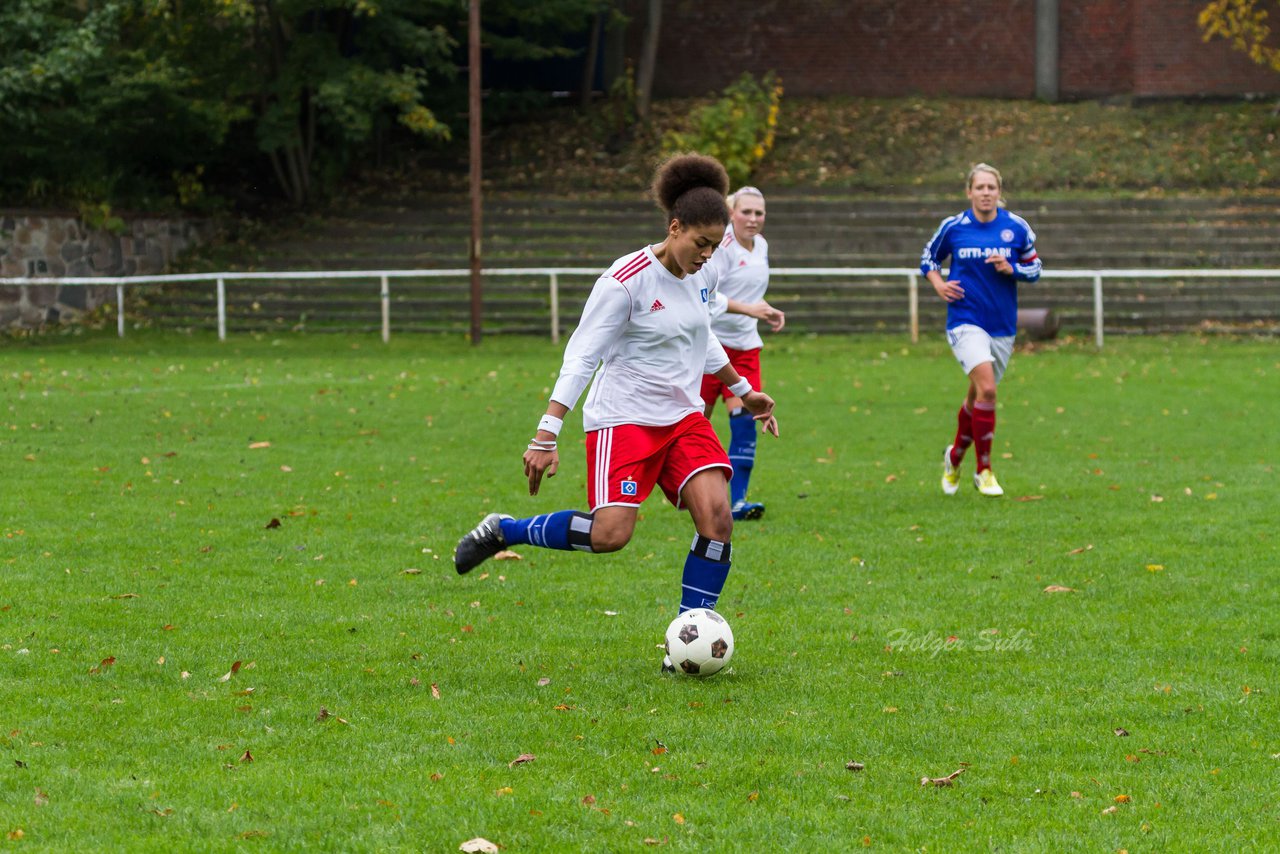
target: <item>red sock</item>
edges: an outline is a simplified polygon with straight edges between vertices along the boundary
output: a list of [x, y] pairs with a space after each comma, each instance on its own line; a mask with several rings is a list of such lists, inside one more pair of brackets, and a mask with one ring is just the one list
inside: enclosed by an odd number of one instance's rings
[[963, 458], [965, 452], [973, 442], [972, 414], [965, 402], [960, 408], [957, 417], [957, 430], [951, 452], [951, 462], [953, 466], [958, 466]]
[[972, 426], [975, 448], [977, 455], [976, 470], [980, 472], [990, 467], [990, 456], [994, 435], [996, 416], [994, 403], [976, 402], [972, 416]]

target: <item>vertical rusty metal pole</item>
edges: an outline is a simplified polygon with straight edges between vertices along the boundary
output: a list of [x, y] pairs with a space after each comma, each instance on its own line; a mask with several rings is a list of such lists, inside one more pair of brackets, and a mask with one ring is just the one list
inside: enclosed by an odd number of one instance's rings
[[470, 0], [469, 13], [469, 114], [470, 168], [471, 231], [470, 240], [470, 334], [472, 346], [480, 343], [482, 331], [481, 232], [482, 225], [481, 144], [481, 91], [480, 0]]

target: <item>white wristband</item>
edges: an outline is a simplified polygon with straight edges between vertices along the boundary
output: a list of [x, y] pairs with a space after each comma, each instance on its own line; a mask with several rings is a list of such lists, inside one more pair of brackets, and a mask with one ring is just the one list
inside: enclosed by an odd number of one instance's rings
[[741, 378], [738, 382], [732, 385], [728, 386], [728, 390], [736, 397], [742, 398], [753, 391], [752, 387], [749, 380], [745, 378]]
[[547, 414], [542, 416], [538, 426], [537, 430], [544, 430], [558, 436], [563, 426], [563, 419]]

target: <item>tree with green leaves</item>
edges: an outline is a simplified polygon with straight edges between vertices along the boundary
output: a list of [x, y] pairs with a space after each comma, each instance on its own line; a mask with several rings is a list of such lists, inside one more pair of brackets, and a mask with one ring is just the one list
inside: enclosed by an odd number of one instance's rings
[[[0, 6], [0, 144], [0, 194], [13, 201], [36, 204], [50, 198], [95, 201], [124, 195], [144, 200], [157, 191], [151, 176], [193, 174], [210, 150], [223, 143], [232, 124], [244, 116], [238, 108], [215, 96], [217, 82], [204, 79], [174, 50], [143, 3], [127, 0], [92, 4], [92, 9], [71, 0], [13, 0]], [[210, 65], [217, 63], [215, 45], [209, 45]]]
[[[459, 47], [466, 42], [467, 0], [97, 0], [8, 0], [0, 5], [0, 198], [14, 202], [126, 200], [130, 204], [192, 203], [201, 193], [203, 181], [255, 184], [268, 175], [285, 199], [299, 205], [312, 198], [318, 185], [341, 175], [382, 138], [395, 135], [438, 145], [451, 137], [449, 112], [462, 113]], [[601, 0], [491, 0], [485, 4], [485, 45], [499, 55], [531, 59], [564, 55], [563, 34], [585, 32]]]
[[441, 0], [203, 0], [227, 37], [244, 46], [243, 63], [252, 76], [239, 94], [255, 119], [254, 136], [259, 150], [269, 159], [275, 178], [289, 200], [298, 204], [308, 199], [318, 167], [340, 169], [389, 117], [413, 134], [428, 139], [448, 139], [450, 130], [426, 103], [432, 80], [451, 77], [454, 71], [451, 54], [456, 42], [445, 23], [460, 4]]

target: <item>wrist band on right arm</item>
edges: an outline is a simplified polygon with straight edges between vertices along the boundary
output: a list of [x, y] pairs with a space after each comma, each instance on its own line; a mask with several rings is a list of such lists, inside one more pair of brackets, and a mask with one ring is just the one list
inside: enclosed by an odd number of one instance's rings
[[538, 425], [538, 430], [544, 430], [558, 436], [563, 426], [563, 419], [544, 413]]
[[728, 386], [728, 390], [736, 397], [743, 397], [754, 390], [751, 385], [749, 380], [745, 378], [741, 378], [738, 382]]

